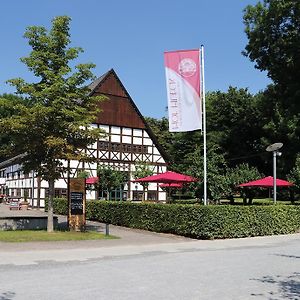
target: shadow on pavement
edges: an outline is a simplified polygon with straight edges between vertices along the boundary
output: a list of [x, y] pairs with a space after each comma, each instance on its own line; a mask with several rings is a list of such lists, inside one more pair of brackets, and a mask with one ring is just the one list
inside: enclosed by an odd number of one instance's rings
[[[104, 230], [100, 224], [88, 221], [85, 227], [86, 231], [92, 231], [103, 232]], [[65, 221], [59, 221], [57, 227], [57, 229], [63, 231], [68, 230], [68, 223]]]
[[[267, 293], [266, 297], [271, 300], [280, 299], [299, 300], [300, 298], [300, 273], [298, 272], [294, 272], [289, 276], [285, 277], [280, 275], [274, 276], [265, 276], [261, 278], [257, 279], [250, 279], [253, 280], [258, 281], [265, 284], [273, 285], [272, 290]], [[252, 293], [251, 296], [259, 296], [259, 297], [263, 296], [262, 294], [258, 294]]]
[[14, 292], [8, 291], [9, 292], [5, 292], [1, 294], [0, 295], [0, 300], [9, 300], [13, 299], [16, 295]]

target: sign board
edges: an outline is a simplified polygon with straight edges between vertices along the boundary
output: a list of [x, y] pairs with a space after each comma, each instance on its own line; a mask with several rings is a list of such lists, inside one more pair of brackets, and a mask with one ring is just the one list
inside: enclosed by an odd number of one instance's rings
[[69, 216], [68, 221], [70, 230], [79, 231], [83, 231], [85, 227], [86, 220], [85, 219], [85, 204], [86, 200], [85, 193], [85, 179], [83, 178], [70, 178], [69, 181], [69, 191], [68, 195], [69, 203]]
[[70, 205], [71, 215], [83, 215], [83, 206], [84, 194], [81, 192], [70, 192]]

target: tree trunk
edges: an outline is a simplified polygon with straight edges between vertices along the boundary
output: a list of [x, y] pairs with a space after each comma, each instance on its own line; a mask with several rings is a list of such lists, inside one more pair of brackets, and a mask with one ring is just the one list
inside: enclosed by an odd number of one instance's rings
[[54, 179], [50, 179], [48, 182], [49, 186], [49, 191], [48, 208], [48, 213], [47, 228], [47, 232], [53, 232], [54, 228], [53, 223], [53, 207], [54, 189], [54, 183], [55, 183]]
[[234, 197], [235, 196], [231, 195], [228, 197], [231, 205], [235, 204], [234, 203]]
[[295, 197], [294, 192], [292, 189], [290, 192], [290, 198], [291, 204], [295, 204]]
[[248, 202], [249, 205], [252, 205], [253, 201], [253, 197], [250, 196]]

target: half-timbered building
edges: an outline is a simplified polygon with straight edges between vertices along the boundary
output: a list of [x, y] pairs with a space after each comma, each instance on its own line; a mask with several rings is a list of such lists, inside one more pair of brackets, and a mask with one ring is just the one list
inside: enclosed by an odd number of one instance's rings
[[[90, 177], [96, 177], [99, 165], [108, 165], [127, 174], [128, 181], [124, 188], [115, 190], [111, 196], [112, 199], [121, 200], [141, 200], [142, 194], [142, 186], [133, 182], [132, 174], [137, 163], [147, 163], [154, 173], [161, 173], [166, 171], [166, 155], [127, 91], [113, 69], [96, 79], [90, 86], [91, 90], [91, 95], [104, 95], [107, 99], [100, 103], [101, 112], [99, 112], [95, 123], [90, 125], [100, 128], [108, 134], [105, 137], [100, 139], [86, 150], [89, 155], [95, 158], [95, 162], [91, 163], [76, 161], [63, 162], [70, 167], [69, 177], [77, 177], [80, 172], [87, 171]], [[36, 207], [40, 207], [44, 206], [44, 200], [48, 195], [48, 186], [46, 182], [37, 177], [34, 171], [26, 174], [22, 171], [22, 167], [19, 163], [21, 157], [19, 156], [0, 163], [0, 184], [1, 192], [13, 197], [23, 197], [26, 195], [32, 202], [31, 204]], [[165, 201], [166, 195], [155, 182], [148, 186], [145, 198], [149, 200]], [[67, 177], [56, 180], [55, 187], [55, 197], [67, 197]], [[100, 192], [96, 191], [91, 188], [87, 190], [87, 199], [98, 199], [107, 196]]]

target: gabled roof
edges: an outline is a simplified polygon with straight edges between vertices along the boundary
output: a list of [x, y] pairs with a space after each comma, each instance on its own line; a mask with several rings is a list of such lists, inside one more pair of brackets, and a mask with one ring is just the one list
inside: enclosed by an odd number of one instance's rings
[[111, 68], [111, 70], [105, 73], [90, 84], [89, 87], [91, 91], [91, 95], [96, 89], [109, 74], [112, 70]]
[[26, 153], [22, 153], [24, 154], [20, 154], [11, 158], [1, 162], [0, 165], [0, 169], [4, 168], [11, 165], [11, 164], [20, 163], [22, 160], [26, 155]]
[[90, 95], [92, 95], [96, 93], [106, 81], [107, 80], [112, 76], [115, 78], [123, 92], [126, 97], [129, 100], [130, 104], [133, 108], [136, 113], [145, 127], [145, 129], [148, 134], [161, 154], [165, 161], [169, 160], [167, 155], [163, 148], [162, 148], [153, 132], [141, 113], [137, 107], [129, 94], [119, 78], [113, 68], [98, 78], [92, 83], [88, 86], [91, 90]]

